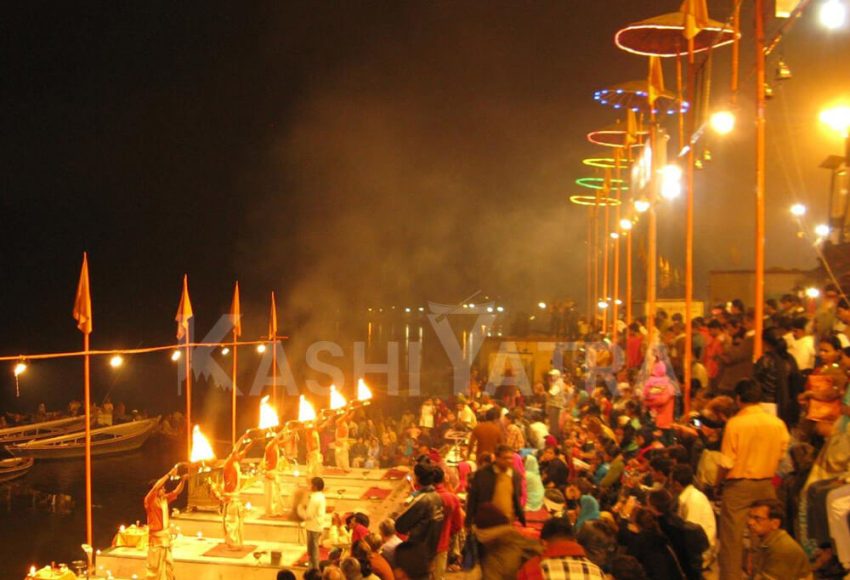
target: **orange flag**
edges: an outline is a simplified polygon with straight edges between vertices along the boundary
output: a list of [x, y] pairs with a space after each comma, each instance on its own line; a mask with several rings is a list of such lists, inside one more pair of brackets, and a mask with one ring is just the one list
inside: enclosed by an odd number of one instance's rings
[[274, 291], [271, 294], [271, 304], [269, 324], [269, 339], [274, 340], [277, 335], [278, 327], [277, 320], [276, 305]]
[[652, 107], [655, 102], [666, 90], [664, 84], [663, 71], [660, 57], [650, 55], [649, 60], [648, 98], [649, 103]]
[[193, 313], [188, 290], [188, 276], [184, 274], [183, 289], [175, 320], [177, 321], [177, 340], [182, 339], [185, 335], [188, 341], [189, 321], [193, 317]]
[[85, 334], [90, 334], [93, 329], [92, 312], [87, 255], [84, 251], [83, 261], [73, 310], [73, 316], [77, 323], [79, 330]]
[[707, 3], [706, 0], [684, 0], [679, 10], [683, 15], [684, 23], [683, 21], [684, 29], [683, 34], [686, 39], [692, 39], [696, 37], [700, 31], [708, 26], [709, 22]]
[[238, 281], [236, 281], [235, 288], [230, 313], [232, 320], [234, 336], [238, 337], [242, 335], [241, 318], [241, 311], [239, 289]]

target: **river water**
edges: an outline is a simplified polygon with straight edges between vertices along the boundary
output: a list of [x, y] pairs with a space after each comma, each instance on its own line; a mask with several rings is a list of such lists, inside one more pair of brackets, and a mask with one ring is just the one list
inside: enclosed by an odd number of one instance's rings
[[[57, 461], [38, 461], [26, 476], [0, 486], [0, 580], [23, 578], [31, 565], [42, 566], [51, 562], [71, 564], [74, 560], [85, 559], [80, 545], [85, 542], [85, 496], [83, 459]], [[97, 547], [108, 547], [119, 525], [145, 520], [142, 501], [150, 484], [178, 461], [182, 446], [171, 439], [157, 437], [148, 441], [143, 448], [130, 454], [93, 459], [93, 512], [94, 542]]]

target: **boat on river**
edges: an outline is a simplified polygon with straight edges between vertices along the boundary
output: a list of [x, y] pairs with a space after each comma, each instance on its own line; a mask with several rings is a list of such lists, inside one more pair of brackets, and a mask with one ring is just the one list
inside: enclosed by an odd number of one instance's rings
[[[147, 419], [93, 429], [91, 433], [91, 448], [92, 456], [97, 456], [122, 453], [136, 450], [144, 444], [158, 425], [160, 417]], [[6, 450], [15, 457], [31, 457], [41, 459], [71, 459], [85, 457], [85, 431], [76, 432], [18, 444], [6, 445]]]
[[84, 429], [85, 423], [85, 416], [76, 416], [52, 420], [9, 427], [0, 429], [0, 445], [12, 445], [61, 435]]
[[5, 482], [25, 475], [34, 464], [34, 459], [30, 457], [19, 458], [13, 458], [0, 460], [0, 482]]

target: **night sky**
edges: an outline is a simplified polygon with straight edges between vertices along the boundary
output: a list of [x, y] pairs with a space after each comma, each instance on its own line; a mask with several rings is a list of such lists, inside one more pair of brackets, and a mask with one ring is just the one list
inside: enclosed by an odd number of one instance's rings
[[[678, 0], [572, 2], [272, 2], [20, 3], [4, 13], [2, 63], [3, 140], [0, 253], [4, 298], [0, 316], [2, 354], [76, 349], [80, 337], [70, 316], [82, 252], [89, 251], [97, 348], [162, 344], [172, 340], [182, 275], [187, 272], [199, 330], [207, 329], [229, 305], [234, 280], [240, 280], [248, 339], [265, 332], [268, 291], [277, 291], [282, 332], [298, 331], [309, 340], [321, 338], [311, 320], [365, 307], [457, 301], [479, 289], [520, 308], [557, 295], [584, 299], [585, 213], [567, 202], [575, 178], [586, 175], [579, 160], [599, 153], [583, 135], [616, 120], [616, 113], [593, 102], [593, 89], [646, 76], [646, 59], [617, 50], [612, 34], [624, 24], [678, 8]], [[828, 177], [816, 164], [841, 150], [839, 141], [816, 127], [820, 105], [850, 93], [846, 64], [850, 33], [822, 34], [812, 14], [804, 16], [778, 51], [795, 72], [769, 104], [768, 266], [814, 268], [814, 254], [795, 235], [786, 207], [802, 200], [824, 216]], [[752, 121], [743, 120], [729, 140], [709, 144], [715, 160], [697, 177], [697, 295], [705, 295], [709, 269], [752, 268]], [[660, 212], [662, 254], [681, 264], [683, 201]], [[714, 95], [720, 103], [729, 95], [728, 49], [720, 49], [714, 63]], [[750, 113], [753, 76], [748, 42], [742, 63], [743, 115]], [[711, 2], [712, 17], [725, 20], [732, 2]], [[665, 63], [668, 87], [675, 87], [674, 65]], [[750, 35], [752, 16], [744, 14], [745, 31]]]

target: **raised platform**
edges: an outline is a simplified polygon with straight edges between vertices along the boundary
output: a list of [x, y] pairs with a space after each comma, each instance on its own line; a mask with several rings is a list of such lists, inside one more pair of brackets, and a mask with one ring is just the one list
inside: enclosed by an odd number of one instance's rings
[[[243, 498], [247, 505], [244, 529], [245, 544], [258, 546], [253, 552], [265, 552], [258, 561], [251, 553], [238, 558], [203, 555], [209, 550], [223, 541], [223, 526], [220, 514], [215, 511], [191, 509], [172, 517], [172, 523], [180, 532], [172, 547], [176, 577], [197, 580], [256, 580], [273, 578], [275, 571], [282, 568], [299, 569], [295, 567], [306, 551], [306, 533], [299, 523], [288, 517], [272, 518], [264, 517], [265, 505], [262, 480], [258, 479], [244, 490]], [[403, 471], [379, 469], [365, 470], [356, 468], [345, 474], [334, 468], [326, 468], [321, 475], [326, 483], [325, 491], [329, 510], [342, 514], [354, 511], [366, 512], [372, 523], [371, 527], [375, 532], [381, 520], [400, 511], [410, 494], [410, 486]], [[147, 551], [128, 547], [105, 549], [98, 558], [98, 572], [104, 574], [107, 570], [117, 577], [144, 577]], [[310, 477], [286, 471], [283, 475], [281, 488], [284, 504], [291, 507], [292, 499], [298, 488], [306, 489]], [[269, 555], [272, 550], [281, 552], [280, 563], [272, 566]]]

